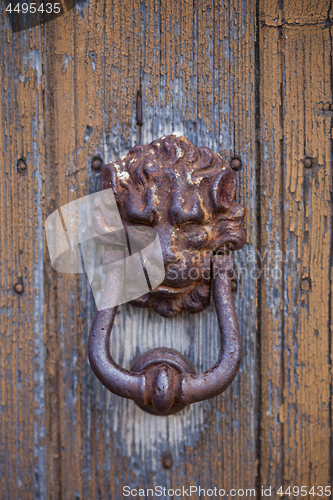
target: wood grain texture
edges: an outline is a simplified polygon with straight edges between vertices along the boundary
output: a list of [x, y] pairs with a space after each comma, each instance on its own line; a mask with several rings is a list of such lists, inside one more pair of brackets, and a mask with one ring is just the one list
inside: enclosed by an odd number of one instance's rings
[[281, 427], [279, 421], [279, 406], [282, 396], [281, 380], [283, 313], [281, 309], [283, 290], [283, 281], [279, 263], [275, 261], [275, 256], [283, 253], [282, 237], [281, 239], [283, 217], [281, 213], [283, 209], [282, 202], [283, 185], [281, 181], [281, 142], [283, 138], [280, 95], [281, 85], [281, 53], [278, 30], [263, 26], [260, 31], [260, 93], [261, 97], [260, 108], [262, 127], [261, 131], [260, 198], [260, 263], [263, 273], [262, 286], [260, 292], [260, 327], [261, 331], [260, 342], [261, 364], [261, 464], [260, 472], [262, 484], [271, 485], [275, 488], [282, 480], [282, 440]]
[[[331, 91], [331, 75], [329, 65], [331, 47], [329, 30], [317, 27], [286, 29], [283, 46], [285, 67], [284, 127], [285, 143], [285, 207], [289, 210], [285, 220], [284, 235], [286, 248], [295, 252], [295, 259], [290, 252], [285, 271], [285, 298], [284, 311], [286, 316], [284, 345], [285, 359], [284, 401], [282, 410], [287, 417], [280, 417], [284, 427], [284, 439], [286, 443], [294, 439], [296, 446], [286, 448], [284, 477], [286, 482], [293, 480], [317, 485], [330, 483], [330, 407], [330, 385], [331, 381], [329, 359], [330, 340], [329, 321], [329, 302], [330, 248], [332, 227], [331, 216], [332, 178], [330, 140], [331, 118], [322, 113], [322, 96], [329, 96]], [[312, 158], [312, 169], [304, 169], [303, 156]], [[311, 287], [308, 291], [305, 280], [309, 281]]]
[[[215, 401], [197, 404], [182, 414], [162, 419], [141, 413], [131, 402], [112, 397], [114, 401], [110, 417], [116, 426], [114, 438], [124, 457], [133, 454], [124, 460], [124, 474], [134, 486], [146, 487], [150, 484], [162, 483], [166, 485], [199, 483], [206, 488], [214, 484], [223, 484], [227, 489], [243, 485], [254, 486], [256, 472], [255, 445], [254, 398], [255, 292], [256, 282], [244, 278], [256, 263], [247, 261], [246, 254], [255, 244], [254, 101], [254, 13], [247, 4], [225, 6], [202, 3], [164, 3], [160, 6], [146, 2], [140, 16], [144, 20], [143, 45], [140, 62], [142, 68], [143, 120], [141, 139], [143, 143], [176, 130], [182, 133], [197, 145], [207, 145], [222, 153], [228, 162], [237, 153], [243, 158], [244, 168], [240, 175], [240, 198], [247, 204], [247, 248], [238, 258], [239, 268], [246, 268], [240, 274], [238, 302], [238, 311], [241, 321], [245, 355], [240, 375], [227, 393]], [[114, 327], [113, 344], [116, 359], [128, 368], [136, 355], [149, 348], [160, 345], [174, 347], [187, 354], [194, 363], [199, 372], [216, 362], [218, 348], [218, 334], [215, 313], [212, 308], [199, 315], [180, 315], [168, 321], [149, 312], [123, 306], [124, 319]], [[161, 466], [161, 456], [166, 451], [171, 451], [174, 459], [174, 470], [167, 472]], [[228, 95], [219, 91], [222, 86], [228, 90]], [[244, 22], [241, 26], [236, 19], [244, 17]], [[247, 79], [243, 79], [244, 66], [247, 70]]]
[[[85, 173], [92, 155], [104, 150], [105, 162], [121, 157], [139, 139], [144, 143], [178, 129], [197, 145], [207, 145], [218, 151], [228, 160], [236, 153], [243, 157], [244, 166], [240, 179], [239, 197], [247, 206], [247, 251], [255, 246], [254, 101], [254, 57], [253, 52], [255, 21], [254, 12], [245, 4], [226, 6], [205, 4], [146, 4], [111, 4], [104, 7], [104, 30], [96, 13], [97, 4], [83, 4], [73, 18], [54, 23], [54, 31], [48, 42], [53, 63], [49, 65], [49, 92], [52, 97], [52, 156], [57, 168], [57, 190], [63, 194], [58, 204], [84, 193], [74, 180], [80, 179], [83, 191], [88, 181], [88, 193], [99, 187]], [[161, 419], [144, 414], [130, 402], [108, 394], [93, 376], [84, 356], [80, 358], [81, 348], [78, 327], [69, 325], [77, 315], [87, 319], [84, 329], [86, 338], [92, 319], [91, 296], [85, 295], [83, 280], [79, 298], [66, 277], [53, 276], [57, 284], [52, 289], [55, 294], [62, 288], [66, 297], [73, 297], [65, 303], [63, 295], [52, 295], [52, 304], [58, 302], [55, 329], [61, 327], [63, 340], [50, 349], [49, 363], [55, 366], [56, 379], [47, 392], [55, 403], [49, 406], [49, 468], [58, 472], [54, 478], [57, 488], [52, 491], [53, 498], [121, 498], [123, 484], [146, 487], [158, 481], [166, 485], [195, 482], [209, 487], [213, 481], [228, 488], [254, 485], [256, 475], [254, 413], [255, 280], [250, 282], [241, 274], [237, 301], [245, 352], [240, 376], [228, 393], [219, 400], [195, 405], [182, 415]], [[177, 348], [191, 358], [200, 372], [217, 361], [218, 331], [213, 307], [198, 316], [183, 315], [168, 321], [152, 313], [123, 306], [114, 327], [112, 348], [118, 361], [127, 368], [139, 353], [149, 348], [161, 345]], [[136, 127], [135, 102], [138, 90], [143, 94], [143, 127]], [[162, 453], [172, 451], [175, 469], [166, 472], [161, 465]], [[248, 263], [245, 252], [239, 256], [239, 266], [249, 273], [255, 262]], [[79, 377], [83, 386], [73, 394], [72, 384]], [[245, 64], [248, 70], [245, 81], [241, 78]], [[238, 15], [245, 19], [241, 26], [237, 21]], [[58, 122], [65, 126], [61, 136]], [[228, 93], [218, 91], [222, 84]], [[91, 134], [85, 145], [87, 130]], [[106, 47], [97, 52], [96, 46]], [[76, 164], [68, 167], [75, 157]], [[212, 464], [210, 456], [217, 456]]]
[[[46, 302], [47, 384], [46, 390], [47, 400], [47, 440], [48, 494], [51, 499], [73, 499], [82, 495], [82, 424], [81, 420], [82, 364], [85, 357], [83, 340], [84, 322], [82, 311], [82, 301], [85, 293], [80, 293], [81, 283], [78, 276], [57, 273], [51, 269], [49, 258], [45, 255], [48, 266], [47, 279]], [[75, 17], [73, 11], [48, 25], [48, 35], [45, 40], [47, 57], [46, 64], [47, 79], [46, 94], [46, 103], [49, 119], [46, 132], [47, 142], [47, 168], [46, 172], [47, 196], [47, 215], [57, 208], [86, 194], [87, 176], [87, 164], [80, 168], [79, 159], [83, 123], [76, 126], [77, 100], [82, 95], [80, 78], [76, 78], [76, 67], [83, 67], [82, 60], [76, 50]]]
[[[44, 77], [42, 73], [42, 54], [41, 33], [39, 28], [23, 33], [12, 34], [3, 10], [1, 16], [1, 70], [0, 98], [1, 102], [0, 119], [1, 124], [0, 147], [3, 156], [0, 179], [0, 286], [1, 290], [0, 315], [0, 358], [1, 372], [0, 425], [1, 429], [0, 442], [0, 498], [5, 499], [46, 497], [46, 473], [45, 460], [46, 456], [45, 359], [45, 348], [43, 334], [44, 289], [43, 241], [45, 152], [43, 141], [43, 95]], [[17, 160], [24, 157], [26, 162], [26, 169], [20, 174], [17, 169]], [[16, 282], [22, 282], [24, 290], [20, 296], [13, 289]]]
[[[0, 263], [1, 269], [0, 382], [0, 499], [107, 500], [121, 499], [123, 485], [145, 488], [160, 484], [168, 488], [193, 485], [228, 489], [304, 484], [331, 484], [331, 444], [330, 304], [332, 211], [331, 130], [331, 37], [328, 19], [330, 5], [322, 1], [254, 2], [250, 0], [112, 1], [83, 0], [70, 12], [47, 25], [13, 35], [1, 5], [1, 125], [0, 146], [3, 153], [0, 205]], [[98, 154], [105, 163], [123, 156], [135, 143], [145, 143], [174, 131], [179, 131], [197, 146], [209, 146], [228, 162], [235, 156], [242, 158], [236, 198], [246, 206], [246, 245], [236, 256], [238, 290], [234, 295], [243, 344], [243, 358], [240, 371], [230, 388], [219, 398], [193, 405], [178, 415], [162, 418], [143, 413], [133, 402], [109, 394], [92, 373], [86, 355], [86, 343], [96, 307], [85, 275], [68, 276], [52, 270], [42, 228], [46, 217], [59, 206], [100, 189], [99, 174], [91, 169], [92, 158]], [[117, 362], [128, 369], [137, 356], [151, 347], [166, 346], [181, 350], [200, 372], [218, 360], [219, 336], [214, 306], [197, 315], [182, 313], [168, 320], [151, 311], [126, 305], [119, 308], [112, 336], [112, 352]], [[143, 125], [136, 124], [136, 98], [142, 94]], [[173, 468], [164, 470], [161, 462], [164, 452], [172, 453]], [[25, 155], [28, 167], [25, 173], [18, 174], [15, 161]], [[13, 292], [13, 284], [22, 277], [25, 293], [19, 296]], [[312, 158], [313, 168], [304, 168], [304, 157]]]
[[[319, 25], [283, 29], [261, 28], [260, 49], [261, 67], [262, 160], [261, 175], [261, 247], [269, 250], [270, 257], [277, 250], [281, 252], [282, 262], [269, 258], [268, 267], [269, 275], [261, 292], [262, 439], [261, 444], [261, 478], [276, 487], [294, 484], [330, 485], [330, 434], [330, 315], [329, 311], [332, 179], [330, 141], [330, 114], [325, 113], [325, 102], [331, 99], [330, 52], [330, 32]], [[306, 169], [304, 161], [306, 157], [312, 158], [312, 168]]]
[[259, 5], [259, 16], [261, 24], [264, 24], [269, 26], [296, 25], [306, 25], [319, 24], [323, 25], [332, 18], [332, 7], [330, 1], [326, 0], [315, 1], [313, 0], [299, 0], [295, 1], [291, 0], [283, 0], [282, 2], [275, 0], [260, 0]]

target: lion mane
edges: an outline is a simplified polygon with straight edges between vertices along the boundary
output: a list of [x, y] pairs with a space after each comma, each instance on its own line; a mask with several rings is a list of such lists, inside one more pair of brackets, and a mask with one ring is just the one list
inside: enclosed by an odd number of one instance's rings
[[[183, 269], [189, 269], [189, 258], [183, 255], [185, 251], [202, 254], [210, 252], [237, 250], [243, 246], [245, 238], [242, 223], [245, 213], [244, 207], [234, 202], [237, 184], [235, 172], [225, 163], [219, 155], [207, 147], [196, 147], [184, 137], [178, 134], [172, 134], [156, 140], [147, 145], [135, 145], [125, 157], [104, 166], [101, 176], [101, 186], [103, 190], [112, 188], [123, 223], [130, 225], [144, 225], [155, 227], [160, 237], [165, 267], [173, 262]], [[170, 316], [183, 309], [198, 312], [208, 305], [210, 296], [210, 281], [198, 280], [189, 292], [173, 298], [163, 298], [153, 292], [133, 302], [141, 307], [153, 306], [161, 315]], [[177, 287], [184, 283], [180, 280], [173, 283]], [[166, 285], [170, 285], [170, 280], [166, 274]]]

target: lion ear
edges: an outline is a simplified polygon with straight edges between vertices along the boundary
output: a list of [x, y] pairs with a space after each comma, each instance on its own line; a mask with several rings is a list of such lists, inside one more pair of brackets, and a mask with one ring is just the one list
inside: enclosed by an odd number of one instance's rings
[[211, 187], [211, 191], [210, 192], [214, 207], [216, 211], [227, 211], [231, 206], [235, 196], [237, 186], [237, 182], [235, 173], [229, 167], [216, 176]]
[[101, 190], [113, 188], [112, 189], [115, 195], [118, 193], [119, 189], [119, 180], [118, 178], [116, 169], [113, 163], [109, 163], [103, 167], [101, 174]]

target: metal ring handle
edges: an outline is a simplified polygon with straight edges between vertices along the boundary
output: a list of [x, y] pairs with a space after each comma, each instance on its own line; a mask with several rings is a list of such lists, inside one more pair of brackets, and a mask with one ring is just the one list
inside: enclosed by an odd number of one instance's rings
[[[141, 408], [150, 413], [161, 415], [167, 415], [178, 412], [186, 406], [192, 403], [212, 398], [225, 391], [235, 377], [239, 369], [242, 353], [241, 340], [232, 295], [228, 273], [233, 270], [233, 259], [229, 256], [213, 256], [213, 267], [212, 290], [220, 330], [221, 346], [219, 360], [212, 368], [201, 374], [196, 374], [193, 366], [187, 358], [177, 351], [172, 349], [160, 348], [149, 351], [138, 358], [130, 371], [119, 366], [113, 359], [110, 353], [110, 336], [116, 313], [118, 307], [115, 307], [97, 312], [90, 332], [88, 344], [88, 354], [91, 366], [96, 376], [108, 390], [122, 397], [133, 399]], [[122, 283], [121, 270], [117, 275], [113, 274], [112, 293], [121, 293]]]

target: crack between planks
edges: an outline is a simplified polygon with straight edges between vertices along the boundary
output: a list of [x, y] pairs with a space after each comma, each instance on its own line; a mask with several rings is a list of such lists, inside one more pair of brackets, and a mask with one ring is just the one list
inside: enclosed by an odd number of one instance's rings
[[[260, 101], [260, 26], [259, 22], [260, 8], [259, 0], [256, 0], [255, 38], [254, 50], [255, 82], [255, 152], [256, 194], [256, 200], [258, 200], [256, 206], [256, 231], [257, 235], [256, 239], [260, 249], [261, 235], [261, 124]], [[255, 364], [257, 368], [255, 379], [256, 395], [255, 401], [256, 415], [256, 456], [257, 466], [255, 482], [255, 486], [259, 500], [261, 497], [261, 463], [262, 459], [261, 454], [261, 439], [262, 417], [261, 405], [262, 399], [262, 394], [261, 373], [262, 369], [261, 356], [261, 301], [262, 297], [261, 290], [262, 282], [260, 272], [256, 293], [257, 297], [256, 320], [256, 339]], [[259, 256], [257, 251], [257, 269], [261, 264]]]
[[[333, 384], [332, 361], [332, 339], [333, 327], [332, 323], [333, 319], [332, 314], [333, 302], [333, 298], [332, 294], [333, 290], [332, 276], [333, 260], [333, 236], [332, 232], [333, 218], [333, 187], [331, 183], [331, 226], [330, 255], [329, 278], [330, 289], [329, 292], [329, 317], [328, 334], [329, 364], [331, 371], [329, 402], [329, 428], [331, 429], [329, 446], [330, 448], [330, 468], [329, 466], [330, 483], [333, 484], [333, 438], [332, 433], [333, 417], [332, 413], [333, 397]], [[331, 51], [330, 54], [331, 80], [331, 94], [333, 100], [333, 68], [332, 64], [333, 60], [333, 44], [332, 31], [330, 26], [329, 34]], [[333, 117], [331, 117], [331, 128], [330, 151], [331, 180], [333, 177], [333, 166], [332, 162], [333, 156]], [[328, 9], [327, 18], [329, 21], [329, 16], [332, 6], [332, 0], [331, 0]], [[332, 494], [330, 498], [333, 498]]]
[[[46, 466], [49, 473], [46, 482], [46, 494], [54, 500], [62, 499], [61, 472], [61, 444], [59, 431], [61, 418], [59, 410], [59, 397], [60, 375], [59, 366], [56, 366], [53, 375], [51, 375], [52, 357], [49, 349], [56, 349], [58, 354], [59, 342], [52, 333], [58, 330], [59, 306], [59, 296], [57, 284], [57, 273], [52, 267], [47, 257], [44, 267], [45, 320], [44, 321], [46, 350], [45, 365], [46, 373], [45, 390], [46, 420], [45, 424], [46, 432], [45, 438], [46, 442]], [[46, 139], [45, 150], [45, 164], [56, 167], [54, 138], [55, 134], [55, 100], [54, 93], [55, 81], [54, 74], [50, 70], [50, 65], [45, 59], [54, 60], [53, 30], [49, 35], [47, 30], [48, 24], [42, 26], [44, 50], [43, 55], [43, 64], [45, 68], [45, 87], [43, 91], [43, 111], [46, 118], [44, 126]], [[58, 198], [52, 196], [52, 189], [54, 185], [59, 185], [59, 177], [57, 168], [50, 168], [45, 170], [45, 214], [48, 215], [57, 209]], [[51, 403], [54, 409], [52, 413], [48, 411]], [[52, 300], [53, 308], [49, 307]]]
[[[279, 111], [280, 129], [281, 133], [280, 142], [280, 163], [281, 173], [280, 180], [281, 210], [281, 252], [284, 257], [285, 255], [286, 246], [285, 241], [285, 220], [284, 216], [285, 198], [285, 194], [284, 155], [285, 151], [284, 138], [284, 87], [283, 83], [284, 71], [283, 48], [283, 26], [280, 26], [278, 33], [278, 47], [279, 69], [279, 88], [280, 96]], [[285, 268], [283, 264], [281, 267], [281, 297], [282, 301], [281, 328], [281, 365], [280, 388], [280, 402], [279, 409], [283, 406], [284, 400], [285, 378], [285, 313], [284, 309], [285, 289]], [[283, 450], [284, 442], [284, 425], [279, 419], [279, 426], [281, 430], [280, 445], [280, 450]], [[284, 463], [283, 456], [281, 453], [281, 466], [280, 464], [281, 485], [284, 475]], [[283, 0], [281, 0], [280, 8], [283, 12]]]

